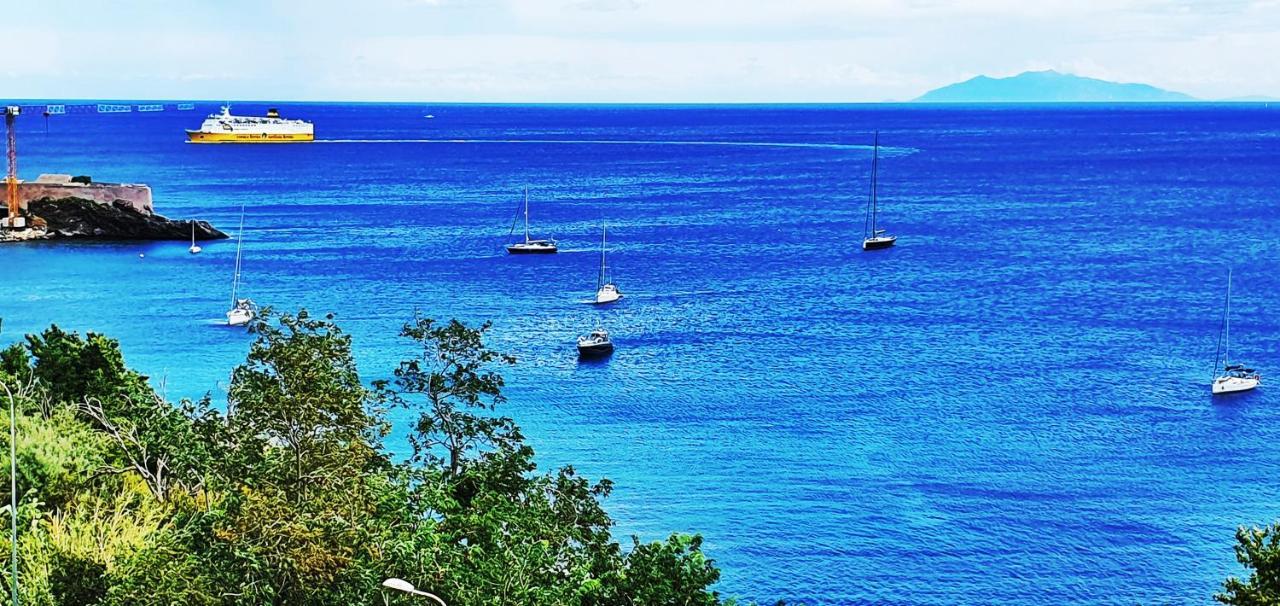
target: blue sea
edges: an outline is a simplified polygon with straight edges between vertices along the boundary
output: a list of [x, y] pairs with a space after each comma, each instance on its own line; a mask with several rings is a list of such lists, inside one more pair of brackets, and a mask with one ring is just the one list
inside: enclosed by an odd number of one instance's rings
[[[396, 331], [415, 315], [493, 323], [492, 346], [515, 355], [502, 411], [521, 423], [544, 469], [566, 464], [618, 485], [608, 504], [619, 537], [663, 538], [671, 531], [698, 532], [723, 572], [722, 595], [813, 604], [1207, 604], [1226, 575], [1242, 573], [1232, 554], [1234, 528], [1280, 519], [1280, 109], [1259, 105], [1083, 106], [599, 106], [284, 104], [282, 114], [314, 120], [319, 143], [283, 146], [199, 146], [182, 141], [217, 104], [201, 103], [194, 112], [72, 115], [19, 118], [19, 169], [26, 179], [49, 171], [152, 185], [159, 214], [207, 220], [232, 233], [245, 206], [243, 295], [278, 309], [332, 311], [353, 336], [364, 380], [380, 379], [413, 350]], [[230, 369], [246, 355], [251, 336], [219, 324], [229, 304], [236, 241], [226, 239], [189, 256], [184, 243], [37, 243], [1, 247], [3, 342], [50, 325], [109, 334], [169, 398], [224, 397]], [[1265, 373], [1261, 390], [1214, 399], [1208, 392], [1230, 266], [1234, 271], [1231, 354]], [[901, 237], [897, 248], [861, 253], [874, 131], [879, 131], [881, 224]], [[502, 250], [527, 185], [533, 234], [560, 240], [559, 256], [510, 257]], [[595, 290], [601, 225], [609, 224], [611, 269], [626, 298], [605, 310], [584, 303]], [[612, 331], [619, 349], [604, 363], [578, 363], [574, 339], [599, 323]], [[408, 419], [400, 417], [388, 448], [403, 455]], [[243, 103], [236, 113], [262, 114], [267, 104]]]

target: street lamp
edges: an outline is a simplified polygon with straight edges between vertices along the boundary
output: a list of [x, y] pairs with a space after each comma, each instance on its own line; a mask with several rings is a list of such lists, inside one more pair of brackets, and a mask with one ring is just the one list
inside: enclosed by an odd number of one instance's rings
[[397, 578], [389, 578], [383, 581], [382, 586], [386, 588], [416, 596], [427, 597], [435, 601], [441, 606], [447, 606], [444, 600], [430, 593], [416, 589], [410, 582]]
[[3, 387], [8, 396], [10, 407], [10, 418], [11, 434], [10, 439], [11, 451], [10, 455], [11, 463], [11, 538], [12, 550], [11, 561], [12, 565], [11, 588], [12, 606], [18, 606], [18, 568], [17, 559], [18, 555], [17, 536], [17, 517], [16, 478], [16, 407], [15, 398], [6, 383], [0, 382], [0, 387]]
[[[19, 606], [18, 592], [19, 588], [18, 571], [17, 518], [16, 475], [16, 407], [15, 398], [6, 383], [0, 383], [0, 387], [3, 387], [8, 397], [10, 406], [10, 423], [11, 431], [10, 442], [11, 450], [10, 454], [11, 466], [11, 535], [12, 553], [11, 557], [12, 569], [10, 584], [12, 601], [13, 606]], [[0, 334], [3, 330], [3, 319], [0, 317]]]

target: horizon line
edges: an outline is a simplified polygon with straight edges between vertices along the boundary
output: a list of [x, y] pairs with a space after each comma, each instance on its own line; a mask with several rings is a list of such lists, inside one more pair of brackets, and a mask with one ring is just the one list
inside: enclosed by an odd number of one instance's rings
[[979, 101], [939, 101], [918, 99], [869, 101], [478, 101], [386, 100], [362, 100], [276, 99], [244, 99], [138, 98], [45, 97], [39, 98], [6, 98], [0, 101], [0, 105], [44, 104], [49, 105], [76, 103], [157, 102], [215, 104], [221, 105], [286, 103], [297, 104], [403, 105], [458, 105], [521, 106], [845, 106], [868, 105], [912, 105], [919, 106], [942, 105], [956, 106], [969, 105], [1189, 105], [1216, 104], [1266, 104], [1280, 102], [1280, 98], [1247, 98], [1252, 96], [1204, 99], [1197, 98], [1151, 101], [1086, 100], [1058, 101], [993, 100]]

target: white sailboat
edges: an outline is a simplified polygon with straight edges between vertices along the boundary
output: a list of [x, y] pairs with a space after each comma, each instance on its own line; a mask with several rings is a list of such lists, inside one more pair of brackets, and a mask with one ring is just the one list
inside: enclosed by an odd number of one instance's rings
[[242, 246], [244, 238], [244, 208], [242, 204], [240, 229], [237, 235], [237, 247], [231, 297], [232, 308], [226, 314], [228, 326], [243, 326], [253, 320], [256, 315], [255, 307], [252, 301], [246, 298], [238, 298], [238, 289], [242, 265]]
[[[1219, 351], [1221, 359], [1215, 353], [1215, 365], [1211, 391], [1214, 395], [1240, 392], [1251, 390], [1259, 386], [1261, 381], [1260, 374], [1251, 368], [1247, 368], [1241, 364], [1232, 364], [1229, 360], [1229, 347], [1230, 307], [1232, 274], [1229, 268], [1227, 294], [1222, 329], [1219, 336]], [[1223, 371], [1219, 374], [1219, 362]]]
[[609, 278], [607, 271], [606, 257], [607, 229], [607, 224], [602, 232], [601, 262], [598, 277], [597, 291], [593, 303], [597, 305], [611, 303], [620, 299], [623, 295], [617, 287]]
[[[529, 209], [528, 190], [527, 186], [524, 190], [524, 241], [509, 244], [505, 247], [509, 254], [551, 254], [559, 251], [555, 239], [531, 239], [529, 228]], [[511, 230], [514, 232], [514, 223]]]
[[195, 220], [191, 220], [191, 245], [187, 251], [191, 254], [197, 254], [201, 252], [202, 248], [196, 244], [195, 235]]
[[891, 247], [896, 243], [897, 235], [886, 234], [886, 230], [878, 228], [878, 196], [877, 192], [878, 178], [878, 130], [875, 134], [873, 149], [873, 160], [870, 195], [868, 201], [867, 218], [864, 223], [864, 240], [861, 247], [865, 251], [883, 249]]

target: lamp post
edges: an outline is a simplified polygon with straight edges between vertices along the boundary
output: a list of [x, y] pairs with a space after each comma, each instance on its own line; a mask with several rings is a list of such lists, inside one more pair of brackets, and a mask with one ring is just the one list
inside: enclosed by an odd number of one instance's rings
[[[441, 606], [447, 606], [444, 600], [430, 593], [416, 589], [410, 582], [397, 578], [388, 578], [382, 582], [382, 587], [417, 596], [430, 598], [436, 602]], [[384, 593], [384, 601], [389, 602]]]
[[[0, 387], [3, 387], [8, 397], [10, 406], [10, 423], [11, 433], [10, 437], [11, 485], [11, 544], [12, 548], [11, 559], [11, 592], [12, 606], [19, 606], [18, 590], [19, 586], [18, 581], [17, 506], [16, 489], [16, 406], [15, 399], [7, 384], [0, 382]], [[0, 334], [3, 330], [3, 319], [0, 317]]]
[[17, 519], [16, 476], [16, 404], [12, 393], [7, 384], [0, 382], [0, 387], [3, 387], [8, 397], [10, 406], [10, 425], [11, 429], [10, 442], [11, 450], [10, 454], [11, 466], [11, 544], [12, 548], [11, 561], [12, 566], [11, 575], [11, 594], [13, 606], [18, 606], [18, 566]]

